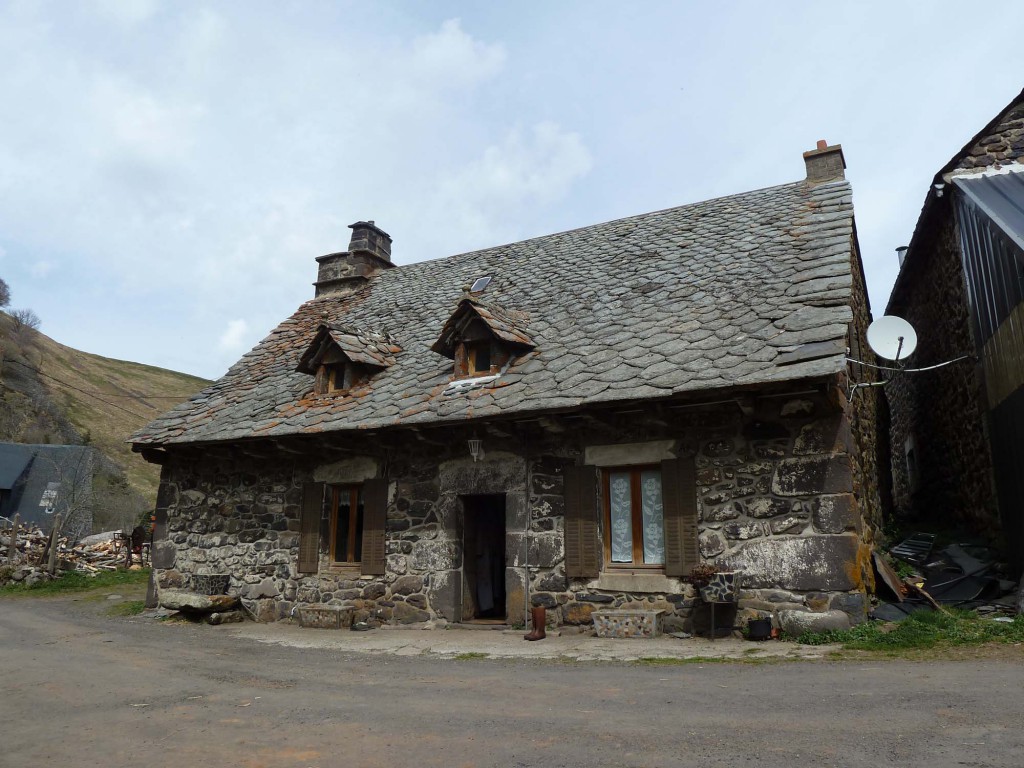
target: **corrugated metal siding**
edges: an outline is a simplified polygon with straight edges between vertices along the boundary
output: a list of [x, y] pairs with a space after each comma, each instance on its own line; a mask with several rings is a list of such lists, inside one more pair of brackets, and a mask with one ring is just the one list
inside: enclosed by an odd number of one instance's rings
[[1005, 537], [1010, 547], [1010, 556], [1018, 567], [1024, 565], [1024, 447], [1020, 438], [1024, 433], [1024, 175], [1014, 173], [970, 179], [955, 179], [957, 211], [965, 273], [976, 342], [984, 369], [991, 442], [998, 498]]
[[[1024, 181], [1007, 188], [1005, 184], [997, 186], [987, 183], [992, 179], [1005, 177], [985, 177], [977, 179], [957, 180], [953, 183], [965, 193], [957, 195], [961, 241], [972, 312], [978, 342], [983, 345], [990, 339], [1016, 306], [1024, 301], [1024, 250], [990, 214], [996, 202], [1004, 210], [1010, 207], [1005, 198], [1008, 189], [1018, 190], [1024, 207]], [[1015, 216], [999, 220], [1010, 227], [1009, 222], [1017, 222], [1022, 228], [1019, 234], [1024, 234], [1024, 210], [1018, 222]]]

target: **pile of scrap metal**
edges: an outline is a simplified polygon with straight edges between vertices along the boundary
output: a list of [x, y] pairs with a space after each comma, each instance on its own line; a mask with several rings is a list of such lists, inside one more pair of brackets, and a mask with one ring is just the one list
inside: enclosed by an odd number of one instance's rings
[[888, 557], [907, 565], [899, 569], [910, 574], [901, 577], [885, 555], [875, 551], [874, 562], [880, 586], [878, 594], [881, 601], [870, 614], [871, 618], [888, 621], [900, 621], [914, 611], [940, 609], [944, 606], [975, 610], [980, 614], [1001, 614], [1012, 615], [1017, 612], [1017, 583], [1001, 578], [1006, 566], [995, 561], [993, 551], [989, 546], [969, 543], [952, 544], [935, 552], [935, 534], [916, 533], [889, 550]]

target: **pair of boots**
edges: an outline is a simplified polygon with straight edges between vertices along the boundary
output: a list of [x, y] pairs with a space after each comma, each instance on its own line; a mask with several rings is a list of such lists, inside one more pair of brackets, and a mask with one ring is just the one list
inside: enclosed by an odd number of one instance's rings
[[543, 640], [546, 636], [546, 607], [533, 607], [531, 610], [532, 626], [532, 630], [524, 636], [524, 639], [530, 641]]

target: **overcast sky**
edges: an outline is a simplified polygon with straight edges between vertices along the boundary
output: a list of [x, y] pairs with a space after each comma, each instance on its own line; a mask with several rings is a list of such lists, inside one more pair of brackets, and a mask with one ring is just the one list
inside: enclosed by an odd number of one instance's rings
[[82, 350], [215, 378], [313, 293], [317, 255], [345, 249], [354, 220], [373, 219], [393, 236], [395, 263], [409, 263], [804, 178], [801, 153], [823, 138], [844, 147], [874, 314], [881, 315], [896, 272], [895, 247], [908, 242], [932, 175], [1024, 86], [1024, 47], [1007, 41], [1024, 20], [1019, 0], [974, 5], [961, 2], [595, 2], [190, 2], [109, 0], [0, 2], [0, 274], [12, 287], [12, 306], [35, 309], [48, 336]]

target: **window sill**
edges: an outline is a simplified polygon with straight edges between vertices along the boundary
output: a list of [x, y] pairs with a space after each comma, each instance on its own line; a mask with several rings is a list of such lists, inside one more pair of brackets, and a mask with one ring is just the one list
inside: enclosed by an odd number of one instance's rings
[[361, 572], [361, 565], [357, 564], [331, 564], [326, 571], [328, 575], [336, 575], [345, 576], [353, 579], [368, 578], [363, 576]]
[[641, 593], [679, 593], [683, 591], [683, 584], [679, 579], [667, 577], [662, 573], [647, 573], [628, 571], [618, 573], [611, 571], [605, 571], [595, 580], [590, 581], [587, 587], [605, 591], [615, 591]]

